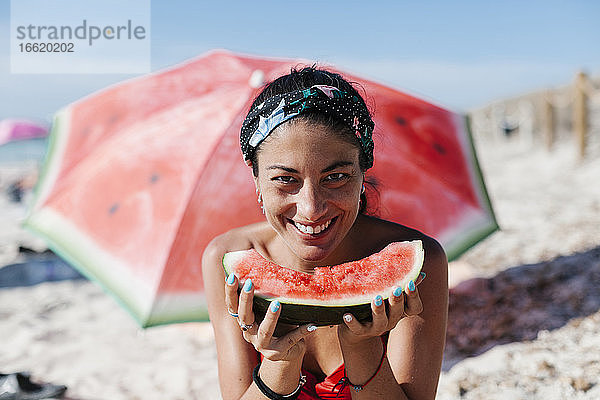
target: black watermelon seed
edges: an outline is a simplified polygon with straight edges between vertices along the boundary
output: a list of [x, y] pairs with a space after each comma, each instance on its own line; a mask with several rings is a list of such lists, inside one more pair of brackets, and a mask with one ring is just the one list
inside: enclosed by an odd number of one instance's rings
[[113, 214], [117, 211], [119, 207], [119, 203], [115, 203], [110, 207], [109, 212], [109, 214]]
[[108, 120], [108, 124], [113, 124], [119, 120], [120, 119], [120, 115], [118, 114], [114, 114], [110, 116]]
[[152, 174], [150, 178], [150, 182], [153, 183], [157, 182], [159, 179], [159, 175], [157, 174]]
[[433, 146], [436, 151], [442, 155], [446, 153], [445, 149], [439, 144], [438, 143], [434, 143]]
[[397, 116], [395, 119], [396, 123], [398, 123], [400, 125], [406, 125], [407, 123], [405, 119], [401, 117]]

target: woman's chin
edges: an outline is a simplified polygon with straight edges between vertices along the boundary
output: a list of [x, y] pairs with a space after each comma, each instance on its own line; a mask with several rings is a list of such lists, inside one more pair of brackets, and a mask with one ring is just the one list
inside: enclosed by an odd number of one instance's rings
[[324, 261], [331, 255], [332, 251], [330, 248], [325, 248], [321, 246], [314, 246], [303, 245], [292, 247], [292, 250], [296, 256], [301, 260], [299, 261], [309, 264], [318, 264]]

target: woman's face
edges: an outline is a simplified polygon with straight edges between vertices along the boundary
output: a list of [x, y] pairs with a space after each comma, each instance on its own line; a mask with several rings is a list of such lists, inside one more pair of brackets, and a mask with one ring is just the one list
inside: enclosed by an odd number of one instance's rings
[[358, 214], [360, 194], [363, 182], [363, 175], [359, 166], [359, 148], [343, 140], [320, 125], [309, 124], [301, 119], [294, 119], [280, 126], [262, 143], [257, 157], [258, 163], [258, 176], [254, 178], [262, 197], [266, 218], [300, 263], [313, 264], [327, 259], [341, 243], [351, 228]]

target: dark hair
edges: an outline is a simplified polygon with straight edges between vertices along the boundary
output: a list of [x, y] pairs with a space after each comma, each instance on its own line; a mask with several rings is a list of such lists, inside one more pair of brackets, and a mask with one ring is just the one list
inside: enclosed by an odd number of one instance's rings
[[[324, 69], [320, 69], [313, 65], [300, 68], [292, 68], [289, 74], [280, 77], [267, 84], [261, 92], [254, 100], [250, 108], [251, 109], [273, 96], [311, 87], [315, 85], [327, 85], [336, 87], [345, 92], [355, 95], [364, 106], [368, 109], [363, 98], [354, 87], [352, 83], [346, 80], [339, 74]], [[308, 123], [322, 126], [339, 135], [340, 138], [353, 144], [360, 150], [360, 144], [353, 130], [341, 119], [312, 110], [307, 110], [294, 119], [300, 119]], [[260, 150], [260, 145], [251, 157], [253, 175], [258, 177], [258, 162], [257, 157]], [[368, 162], [363, 151], [359, 151], [359, 166], [364, 173], [368, 168]], [[367, 204], [366, 194], [362, 192], [360, 213], [366, 212]], [[375, 182], [365, 180], [366, 184], [375, 189]]]

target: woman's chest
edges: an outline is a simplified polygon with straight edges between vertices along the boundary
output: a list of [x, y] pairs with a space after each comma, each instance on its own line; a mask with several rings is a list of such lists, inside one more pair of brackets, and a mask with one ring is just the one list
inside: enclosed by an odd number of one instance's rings
[[303, 362], [303, 369], [313, 374], [321, 382], [326, 376], [330, 375], [342, 364], [343, 360], [338, 338], [337, 333], [337, 326], [331, 327], [321, 327], [312, 335], [306, 339], [306, 343], [307, 347]]

